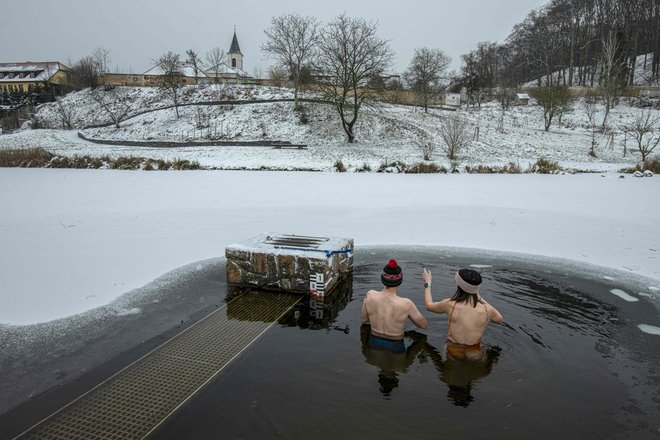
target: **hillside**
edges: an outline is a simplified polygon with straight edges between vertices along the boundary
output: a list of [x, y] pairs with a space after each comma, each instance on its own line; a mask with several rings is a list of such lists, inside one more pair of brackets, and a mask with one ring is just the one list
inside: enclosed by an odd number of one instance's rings
[[[635, 59], [632, 81], [632, 86], [639, 87], [658, 87], [660, 84], [660, 78], [654, 77], [652, 71], [653, 53], [638, 55]], [[566, 85], [566, 80], [569, 76], [569, 69], [564, 69], [557, 71], [552, 74], [552, 83]], [[589, 81], [590, 87], [596, 87], [600, 86], [600, 82], [603, 66], [599, 64], [592, 67], [594, 71], [593, 79]], [[526, 88], [538, 86], [539, 80], [543, 85], [549, 81], [547, 75], [525, 83], [521, 87]], [[574, 78], [577, 78], [579, 74], [579, 68], [575, 67], [572, 72]]]
[[[625, 141], [621, 129], [644, 110], [637, 101], [626, 100], [612, 110], [608, 122], [614, 136], [598, 133], [595, 158], [588, 154], [591, 137], [583, 105], [580, 101], [574, 102], [573, 111], [562, 118], [561, 127], [555, 121], [549, 132], [543, 131], [543, 112], [535, 105], [514, 107], [503, 114], [497, 104], [489, 103], [478, 109], [461, 109], [456, 112], [432, 108], [428, 114], [417, 108], [383, 103], [362, 110], [356, 127], [357, 143], [348, 144], [339, 120], [330, 104], [306, 102], [302, 111], [295, 111], [291, 101], [259, 102], [254, 101], [292, 99], [291, 90], [271, 87], [239, 85], [210, 85], [206, 86], [188, 86], [182, 89], [180, 116], [177, 120], [171, 100], [158, 88], [119, 88], [131, 117], [115, 127], [108, 112], [85, 90], [67, 95], [61, 102], [40, 106], [36, 117], [42, 129], [24, 129], [18, 132], [0, 136], [0, 148], [42, 147], [59, 154], [119, 157], [131, 155], [170, 160], [177, 158], [198, 161], [202, 166], [229, 169], [300, 169], [331, 170], [339, 159], [352, 171], [367, 164], [372, 170], [397, 160], [409, 164], [422, 162], [422, 153], [418, 145], [419, 137], [428, 137], [435, 145], [434, 162], [449, 169], [451, 165], [444, 152], [439, 128], [442, 118], [458, 115], [469, 120], [473, 139], [469, 147], [460, 153], [459, 168], [466, 165], [501, 165], [513, 162], [523, 167], [542, 158], [560, 162], [563, 167], [593, 171], [612, 171], [635, 164], [641, 156], [633, 150], [632, 138]], [[206, 146], [161, 148], [95, 144], [78, 138], [79, 132], [87, 138], [118, 141], [275, 140], [308, 145], [304, 150], [278, 150], [266, 147]], [[72, 129], [62, 130], [62, 108], [69, 112]], [[105, 103], [119, 108], [118, 100], [112, 101], [114, 91], [105, 92]], [[242, 105], [198, 104], [238, 100]], [[600, 123], [603, 116], [599, 114], [595, 119]], [[650, 110], [658, 117], [660, 111]], [[105, 127], [88, 128], [100, 124]]]

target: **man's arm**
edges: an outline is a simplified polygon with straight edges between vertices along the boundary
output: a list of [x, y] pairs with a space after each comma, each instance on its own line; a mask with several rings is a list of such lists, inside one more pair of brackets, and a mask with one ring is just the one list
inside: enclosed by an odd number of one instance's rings
[[362, 324], [368, 323], [369, 321], [369, 316], [367, 310], [366, 304], [369, 297], [369, 293], [368, 291], [367, 295], [363, 301], [360, 314], [360, 320]]
[[411, 300], [407, 300], [409, 301], [409, 311], [408, 315], [412, 322], [418, 327], [424, 329], [428, 329], [428, 322], [425, 317], [421, 314], [415, 305]]

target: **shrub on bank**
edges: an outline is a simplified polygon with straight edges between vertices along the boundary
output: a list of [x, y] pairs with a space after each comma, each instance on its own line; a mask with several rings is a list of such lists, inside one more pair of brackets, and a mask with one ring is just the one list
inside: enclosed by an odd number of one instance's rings
[[555, 174], [563, 171], [560, 165], [556, 162], [548, 160], [544, 158], [539, 158], [535, 163], [530, 165], [528, 172], [534, 173], [545, 174]]
[[495, 166], [481, 165], [471, 166], [469, 165], [465, 167], [466, 172], [473, 174], [520, 174], [522, 171], [519, 165], [513, 162], [509, 162], [508, 164], [501, 166]]
[[342, 172], [342, 173], [347, 171], [347, 169], [343, 162], [339, 159], [337, 159], [334, 164], [333, 166], [336, 171], [338, 172]]
[[412, 165], [405, 170], [404, 173], [419, 174], [446, 173], [449, 171], [443, 166], [439, 166], [434, 163], [418, 163]]
[[0, 149], [0, 167], [14, 167], [37, 168], [46, 167], [55, 155], [42, 148], [28, 148], [24, 149]]
[[371, 172], [371, 168], [365, 161], [361, 167], [357, 168], [356, 168], [355, 172]]
[[[647, 159], [644, 163], [643, 169], [640, 169], [640, 171], [649, 170], [653, 172], [655, 174], [660, 174], [660, 157], [652, 157], [654, 158]], [[636, 168], [640, 168], [639, 164]]]
[[191, 161], [183, 159], [174, 159], [171, 163], [170, 169], [175, 170], [197, 170], [201, 169], [199, 162], [195, 161]]
[[136, 170], [142, 168], [142, 164], [146, 159], [141, 157], [129, 156], [127, 157], [120, 157], [114, 160], [111, 166], [112, 169], [121, 170]]
[[654, 157], [649, 159], [648, 159], [642, 164], [638, 164], [633, 167], [624, 168], [619, 171], [622, 173], [634, 173], [637, 171], [642, 172], [648, 170], [656, 174], [660, 174], [660, 157]]

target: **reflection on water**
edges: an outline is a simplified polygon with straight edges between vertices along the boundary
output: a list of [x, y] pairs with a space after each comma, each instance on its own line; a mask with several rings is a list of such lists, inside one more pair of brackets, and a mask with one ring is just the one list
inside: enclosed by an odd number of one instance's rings
[[445, 359], [442, 358], [441, 354], [433, 345], [426, 343], [424, 347], [424, 354], [428, 356], [432, 361], [438, 373], [438, 378], [448, 386], [448, 390], [447, 397], [454, 405], [467, 408], [474, 399], [472, 392], [472, 385], [490, 374], [500, 355], [501, 348], [497, 347], [490, 347], [485, 349], [483, 357], [479, 360], [458, 360], [446, 353]]
[[332, 329], [348, 333], [350, 332], [350, 326], [337, 326], [335, 322], [340, 313], [347, 305], [351, 301], [353, 292], [353, 279], [351, 274], [337, 284], [332, 291], [323, 295], [307, 295], [293, 309], [278, 322], [282, 325], [291, 326], [296, 326], [303, 329], [317, 330], [322, 329]]
[[[349, 333], [351, 328], [347, 326], [342, 327], [335, 325], [336, 318], [351, 300], [353, 291], [353, 283], [352, 276], [348, 275], [337, 284], [330, 293], [309, 295], [296, 294], [302, 298], [289, 312], [279, 319], [278, 323], [285, 326], [316, 330], [329, 328]], [[262, 320], [266, 322], [271, 322], [278, 318], [277, 314], [268, 312], [270, 308], [270, 298], [274, 295], [289, 295], [286, 293], [252, 289], [239, 286], [229, 286], [227, 295], [225, 299], [227, 303], [227, 316], [231, 319], [246, 321]]]
[[378, 382], [380, 391], [386, 399], [391, 399], [392, 391], [399, 386], [399, 375], [407, 373], [416, 360], [423, 362], [430, 358], [436, 370], [440, 381], [447, 385], [448, 389], [447, 397], [454, 405], [467, 408], [474, 399], [472, 388], [473, 384], [483, 379], [490, 374], [500, 355], [501, 347], [488, 347], [483, 350], [483, 356], [478, 360], [459, 360], [448, 354], [446, 350], [444, 359], [439, 350], [427, 341], [427, 335], [414, 331], [406, 331], [404, 340], [400, 344], [401, 348], [396, 344], [382, 344], [379, 339], [370, 334], [370, 324], [363, 324], [360, 330], [362, 353], [366, 362], [371, 365], [378, 367]]
[[366, 362], [379, 368], [378, 377], [378, 381], [381, 392], [385, 398], [390, 398], [392, 392], [399, 384], [398, 373], [406, 373], [408, 369], [414, 362], [418, 355], [422, 350], [427, 339], [426, 335], [413, 331], [406, 331], [405, 337], [413, 342], [406, 348], [404, 347], [405, 341], [401, 341], [401, 349], [393, 343], [391, 347], [373, 343], [373, 335], [371, 335], [371, 328], [369, 324], [363, 324], [360, 330], [362, 352], [365, 358]]

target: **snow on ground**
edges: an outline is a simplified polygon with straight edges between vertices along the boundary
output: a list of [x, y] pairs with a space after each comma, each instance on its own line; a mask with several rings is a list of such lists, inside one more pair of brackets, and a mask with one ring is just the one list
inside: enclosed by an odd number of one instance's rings
[[615, 269], [605, 275], [617, 278], [622, 272], [656, 280], [648, 283], [649, 295], [660, 290], [660, 205], [654, 202], [660, 192], [660, 178], [619, 178], [616, 174], [540, 175], [410, 175], [343, 173], [207, 171], [166, 172], [34, 169], [0, 169], [0, 281], [0, 324], [17, 325], [42, 322], [96, 308], [179, 267], [223, 255], [226, 245], [267, 232], [354, 237], [357, 246], [398, 244], [444, 246], [503, 251], [568, 259]]

